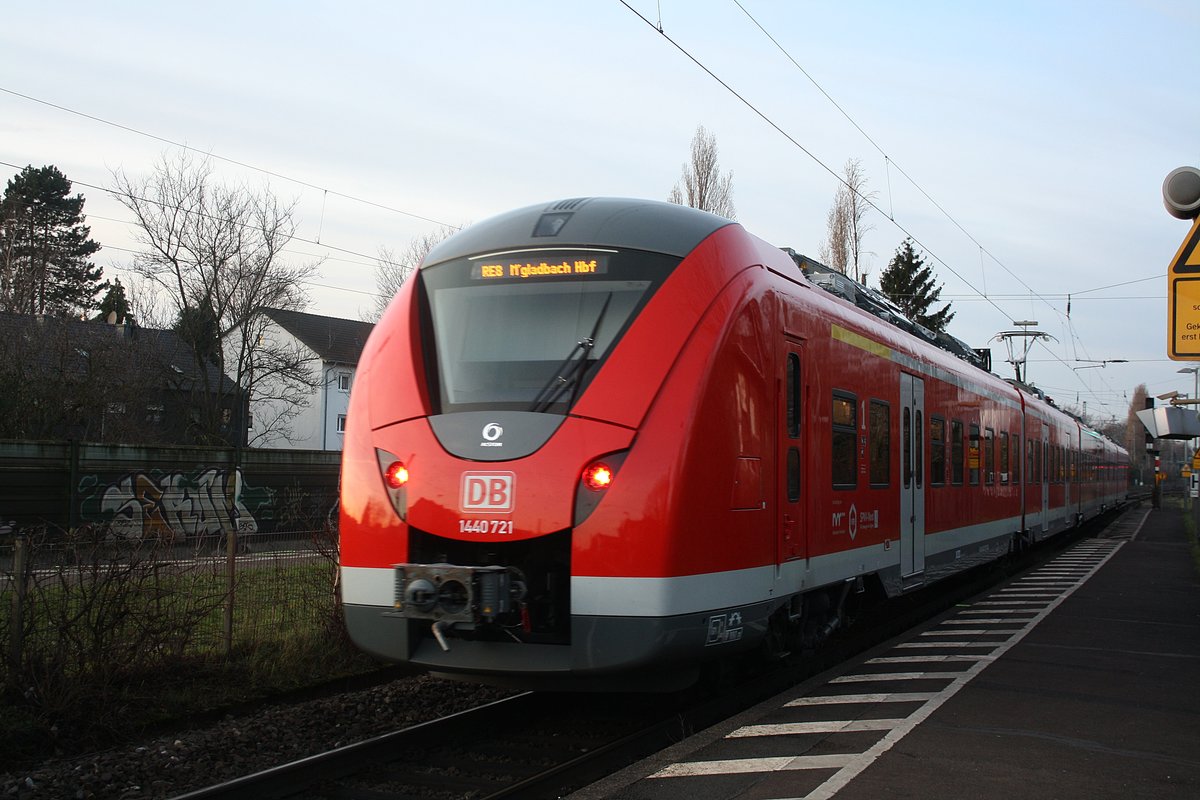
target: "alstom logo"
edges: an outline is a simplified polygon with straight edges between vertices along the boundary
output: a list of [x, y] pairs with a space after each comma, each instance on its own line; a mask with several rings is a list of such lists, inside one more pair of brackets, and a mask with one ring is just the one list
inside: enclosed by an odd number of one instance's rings
[[465, 472], [462, 476], [460, 510], [467, 512], [508, 513], [513, 511], [515, 506], [515, 474], [511, 472]]

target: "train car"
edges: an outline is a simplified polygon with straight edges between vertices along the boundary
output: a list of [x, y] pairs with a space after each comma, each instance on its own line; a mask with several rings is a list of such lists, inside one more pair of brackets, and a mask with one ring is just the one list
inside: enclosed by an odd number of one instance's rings
[[872, 585], [895, 596], [1054, 533], [1121, 500], [1117, 472], [1119, 449], [1026, 388], [1003, 380], [894, 323], [894, 311], [866, 310], [806, 278], [803, 258], [767, 244], [726, 219], [670, 203], [587, 197], [522, 209], [467, 228], [434, 248], [395, 298], [364, 349], [352, 391], [344, 443], [340, 511], [342, 595], [349, 634], [359, 646], [381, 658], [423, 666], [436, 673], [518, 685], [670, 688], [693, 681], [699, 665], [753, 649], [809, 647], [837, 625], [848, 593]]

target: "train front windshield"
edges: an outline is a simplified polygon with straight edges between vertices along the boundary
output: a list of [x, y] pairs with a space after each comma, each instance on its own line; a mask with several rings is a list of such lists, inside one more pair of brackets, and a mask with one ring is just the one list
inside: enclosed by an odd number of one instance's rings
[[430, 371], [430, 385], [438, 387], [436, 413], [504, 409], [566, 414], [625, 331], [678, 261], [676, 257], [636, 251], [580, 249], [512, 252], [455, 260], [420, 270], [427, 304], [422, 325]]

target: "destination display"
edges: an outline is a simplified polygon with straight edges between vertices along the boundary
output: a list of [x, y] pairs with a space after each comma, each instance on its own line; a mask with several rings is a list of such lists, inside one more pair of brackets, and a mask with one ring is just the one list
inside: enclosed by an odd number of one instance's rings
[[471, 265], [471, 280], [532, 279], [558, 279], [607, 274], [608, 270], [608, 256], [588, 253], [584, 255], [555, 255], [532, 258], [504, 257], [491, 259], [482, 259]]

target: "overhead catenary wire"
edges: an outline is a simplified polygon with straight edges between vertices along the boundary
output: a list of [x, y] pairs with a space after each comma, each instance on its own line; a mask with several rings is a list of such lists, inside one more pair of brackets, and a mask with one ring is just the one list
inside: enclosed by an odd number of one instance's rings
[[386, 211], [399, 214], [433, 224], [458, 230], [462, 227], [357, 196], [320, 186], [307, 181], [246, 162], [224, 156], [90, 114], [0, 86], [0, 91], [19, 98], [87, 119], [211, 158], [329, 194]]
[[[964, 235], [980, 249], [982, 269], [984, 253], [1029, 291], [1033, 295], [1044, 301], [1055, 313], [1059, 313], [1049, 301], [1039, 295], [1033, 288], [995, 256], [918, 182], [896, 162], [812, 76], [791, 54], [742, 4], [739, 0], [732, 1], [763, 34], [829, 101], [845, 118], [885, 159], [885, 164], [894, 167], [905, 178], [949, 221]], [[986, 282], [982, 294], [987, 297]], [[894, 216], [889, 214], [889, 219], [895, 223]]]
[[[839, 174], [688, 50], [666, 33], [661, 24], [654, 23], [624, 0], [618, 0], [623, 6], [650, 27], [655, 29], [664, 39], [752, 112], [834, 178], [882, 216], [887, 216], [894, 226], [919, 246], [928, 255], [1007, 319], [1016, 318], [960, 273], [903, 224], [895, 220], [893, 214], [887, 214], [870, 198], [855, 189]], [[898, 165], [897, 170], [907, 179], [957, 228], [984, 253], [1027, 289], [1031, 298], [1036, 297], [1043, 302], [1059, 317], [1071, 322], [1051, 303], [1011, 270], [984, 246]], [[816, 86], [879, 151], [890, 162], [889, 157], [859, 125], [814, 81]], [[798, 68], [807, 75], [803, 69], [737, 1], [733, 0], [766, 36], [771, 39]], [[1047, 347], [1044, 342], [1038, 342], [1056, 361], [1069, 369], [1067, 361]], [[1072, 374], [1089, 393], [1094, 389], [1073, 369]], [[1108, 385], [1101, 376], [1101, 382]]]
[[[374, 266], [377, 262], [372, 256], [348, 249], [306, 238], [294, 234], [288, 240], [302, 242], [360, 258], [369, 259], [368, 261], [354, 261], [347, 259], [331, 259], [363, 266]], [[318, 283], [311, 281], [300, 281], [305, 285], [342, 291], [374, 297], [383, 297], [380, 293]], [[113, 190], [83, 181], [72, 179], [70, 183], [114, 195]], [[112, 250], [138, 255], [140, 251], [112, 245], [102, 245], [102, 250]], [[166, 207], [161, 201], [134, 195], [134, 199], [154, 205]], [[192, 209], [185, 209], [183, 213], [201, 216], [213, 220], [217, 218]], [[104, 219], [131, 226], [137, 226], [133, 222], [125, 220], [116, 220], [95, 215], [98, 219]], [[303, 253], [289, 249], [293, 254], [324, 259], [325, 256]], [[23, 168], [6, 161], [0, 161], [0, 166], [18, 169]], [[123, 271], [137, 273], [129, 268], [110, 265]], [[243, 227], [251, 228], [254, 227], [243, 223]]]

